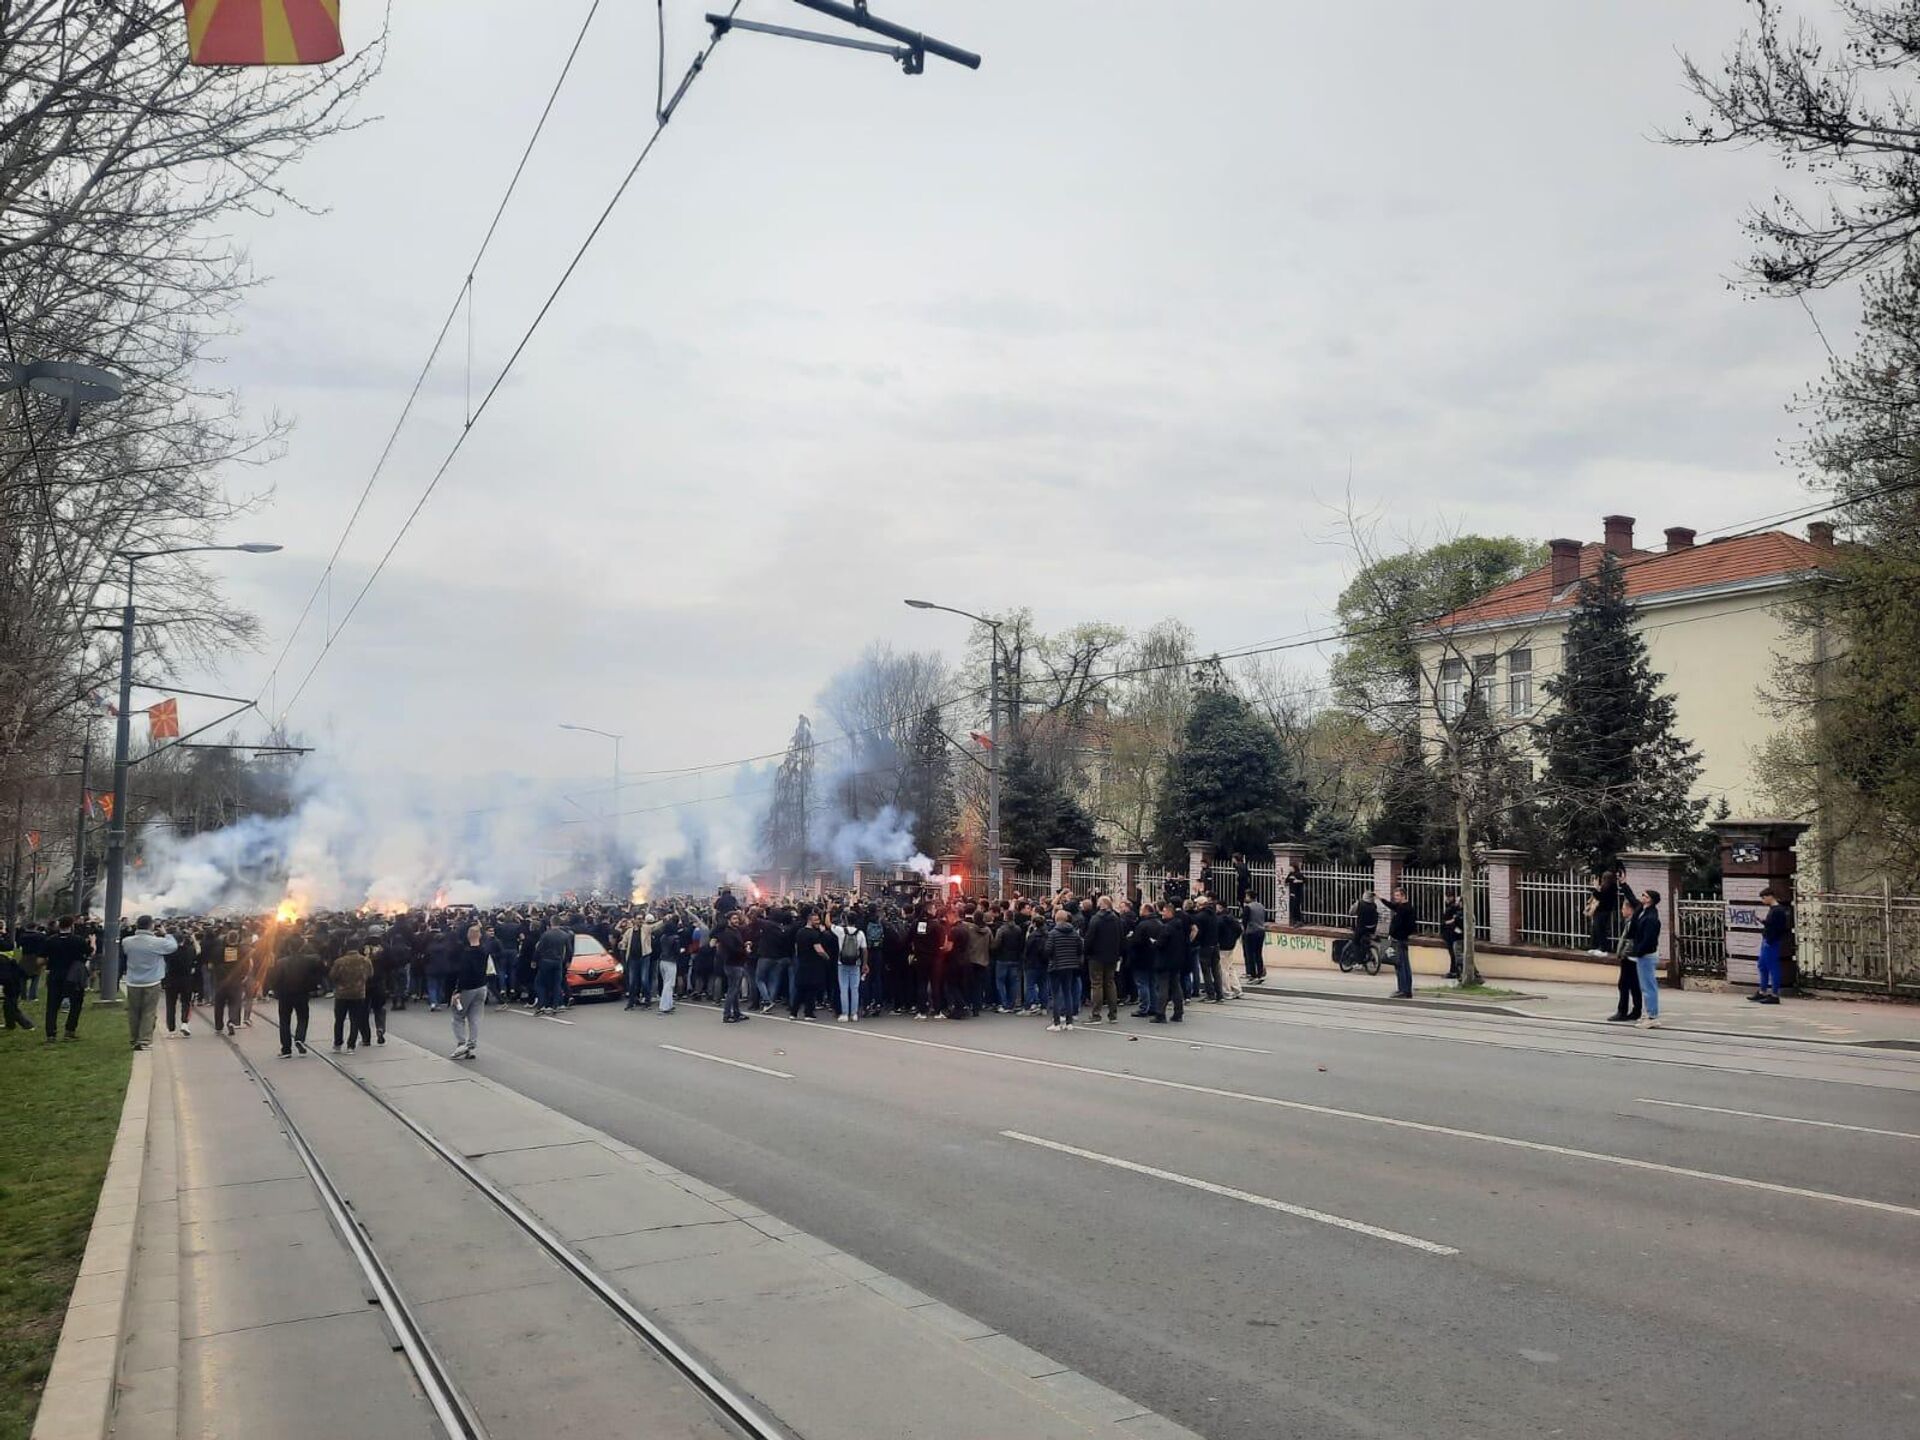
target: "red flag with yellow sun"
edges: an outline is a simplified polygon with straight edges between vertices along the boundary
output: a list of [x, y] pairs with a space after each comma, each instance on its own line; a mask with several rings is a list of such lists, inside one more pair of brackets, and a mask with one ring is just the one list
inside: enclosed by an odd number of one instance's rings
[[190, 60], [200, 66], [305, 65], [323, 63], [343, 55], [338, 0], [184, 0]]

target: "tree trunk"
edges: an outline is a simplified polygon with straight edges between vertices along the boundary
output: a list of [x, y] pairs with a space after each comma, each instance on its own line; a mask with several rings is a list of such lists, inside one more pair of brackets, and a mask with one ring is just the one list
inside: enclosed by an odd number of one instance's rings
[[1475, 951], [1475, 941], [1477, 925], [1474, 860], [1472, 850], [1470, 815], [1467, 795], [1457, 773], [1454, 800], [1456, 844], [1460, 874], [1462, 920], [1460, 986], [1473, 986], [1479, 983]]

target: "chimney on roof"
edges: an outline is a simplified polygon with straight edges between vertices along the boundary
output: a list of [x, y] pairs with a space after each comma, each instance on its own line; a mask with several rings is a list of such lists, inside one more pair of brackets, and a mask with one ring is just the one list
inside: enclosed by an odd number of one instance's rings
[[1671, 552], [1694, 548], [1696, 537], [1696, 530], [1686, 527], [1676, 526], [1665, 529], [1666, 551]]
[[1625, 557], [1633, 551], [1633, 534], [1635, 521], [1633, 517], [1620, 515], [1603, 516], [1605, 551], [1617, 557]]
[[1814, 521], [1807, 525], [1807, 537], [1810, 543], [1819, 548], [1832, 549], [1835, 544], [1833, 523], [1822, 521]]
[[1580, 576], [1581, 541], [1569, 539], [1556, 539], [1549, 542], [1551, 561], [1551, 583], [1553, 592], [1557, 594], [1578, 583]]

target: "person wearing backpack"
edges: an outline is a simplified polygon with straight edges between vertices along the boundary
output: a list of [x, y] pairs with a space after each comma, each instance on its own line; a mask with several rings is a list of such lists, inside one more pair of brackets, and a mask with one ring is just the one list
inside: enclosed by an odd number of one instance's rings
[[838, 944], [837, 965], [840, 1023], [852, 1023], [858, 1020], [861, 1010], [861, 981], [867, 968], [866, 958], [868, 951], [866, 932], [849, 917], [844, 922], [832, 928]]

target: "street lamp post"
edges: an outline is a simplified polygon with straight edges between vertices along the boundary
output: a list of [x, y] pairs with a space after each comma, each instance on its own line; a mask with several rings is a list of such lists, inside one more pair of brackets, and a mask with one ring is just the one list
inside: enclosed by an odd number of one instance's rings
[[1000, 632], [1001, 622], [958, 609], [923, 600], [908, 599], [903, 602], [911, 608], [951, 613], [988, 627], [991, 636], [989, 703], [989, 810], [986, 842], [988, 875], [988, 893], [995, 899], [1003, 899], [1000, 857], [999, 766], [999, 723], [1000, 719], [999, 678], [1001, 650]]
[[[113, 808], [107, 831], [103, 928], [100, 959], [100, 999], [114, 1000], [120, 977], [120, 931], [124, 881], [123, 866], [127, 834], [127, 821], [132, 679], [136, 611], [134, 603], [135, 567], [139, 560], [186, 553], [223, 552], [262, 554], [280, 551], [281, 545], [251, 542], [234, 545], [196, 545], [144, 551], [115, 551], [114, 558], [127, 562], [126, 597], [121, 623], [121, 659], [115, 741]], [[82, 909], [77, 896], [75, 911]]]
[[621, 788], [621, 770], [620, 749], [623, 736], [594, 727], [561, 722], [559, 728], [566, 730], [597, 735], [613, 741], [613, 781], [610, 804], [607, 811], [608, 836], [610, 847], [615, 853], [616, 877], [617, 867], [619, 803]]

